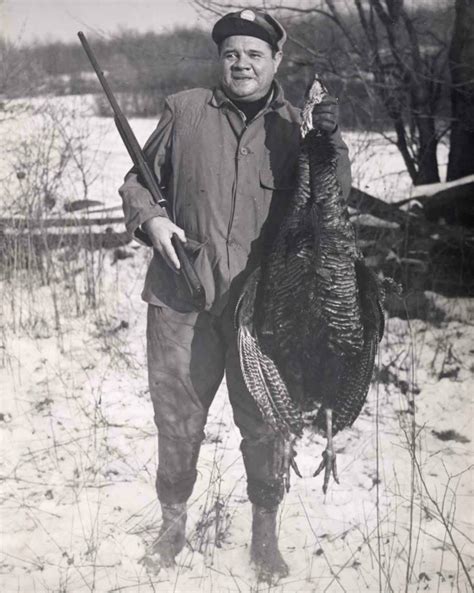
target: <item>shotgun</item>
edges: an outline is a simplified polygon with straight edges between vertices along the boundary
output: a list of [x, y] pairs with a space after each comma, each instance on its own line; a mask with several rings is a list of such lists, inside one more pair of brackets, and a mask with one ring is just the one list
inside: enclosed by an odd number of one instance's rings
[[[169, 216], [166, 210], [167, 202], [163, 195], [155, 177], [148, 164], [141, 148], [107, 81], [89, 44], [83, 32], [79, 31], [78, 36], [85, 52], [98, 78], [104, 92], [114, 113], [114, 121], [118, 131], [135, 167], [138, 171], [154, 201], [164, 209], [165, 213]], [[177, 253], [181, 266], [180, 272], [188, 289], [195, 308], [199, 311], [204, 309], [205, 303], [205, 291], [181, 242], [175, 233], [172, 238], [172, 243]], [[138, 237], [148, 245], [152, 246], [150, 239], [141, 229], [137, 229], [136, 233]]]

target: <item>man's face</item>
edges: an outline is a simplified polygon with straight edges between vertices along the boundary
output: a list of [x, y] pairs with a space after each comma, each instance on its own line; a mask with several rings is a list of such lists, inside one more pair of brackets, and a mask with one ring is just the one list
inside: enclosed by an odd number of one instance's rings
[[261, 39], [248, 36], [232, 36], [225, 39], [221, 45], [219, 58], [220, 68], [220, 78], [223, 89], [230, 98], [245, 101], [254, 101], [266, 95], [270, 88], [274, 77], [282, 58], [282, 52], [277, 52], [274, 57], [270, 45]]

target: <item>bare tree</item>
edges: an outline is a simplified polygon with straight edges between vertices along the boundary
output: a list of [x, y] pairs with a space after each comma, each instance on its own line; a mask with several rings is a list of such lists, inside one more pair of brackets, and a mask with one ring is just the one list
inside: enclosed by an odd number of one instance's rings
[[[313, 18], [326, 19], [338, 33], [337, 43], [343, 48], [335, 65], [339, 77], [357, 80], [364, 85], [368, 98], [381, 103], [390, 119], [395, 135], [395, 143], [402, 156], [408, 172], [414, 184], [421, 184], [439, 181], [438, 165], [436, 151], [439, 140], [448, 129], [438, 123], [441, 95], [447, 88], [446, 74], [448, 41], [438, 34], [425, 19], [419, 10], [409, 11], [403, 0], [355, 0], [351, 3], [339, 3], [334, 0], [322, 0], [318, 2], [268, 1], [259, 2], [259, 7], [269, 11], [275, 11], [284, 18], [289, 15], [306, 20]], [[201, 8], [217, 13], [239, 8], [242, 4], [215, 0], [194, 0], [195, 4]], [[291, 37], [291, 27], [289, 39], [315, 59], [318, 55], [318, 37], [302, 42], [300, 38]], [[449, 29], [445, 26], [446, 36]]]
[[450, 53], [450, 68], [452, 84], [452, 107], [453, 123], [451, 134], [450, 150], [447, 176], [448, 180], [456, 179], [474, 173], [474, 2], [470, 0], [456, 0], [456, 15]]
[[[41, 73], [39, 66], [24, 50], [18, 43], [5, 40], [0, 35], [0, 126], [5, 122], [28, 109], [26, 103], [18, 99], [33, 94], [37, 89], [40, 83]], [[4, 145], [0, 140], [0, 149]], [[0, 133], [0, 138], [4, 139]]]

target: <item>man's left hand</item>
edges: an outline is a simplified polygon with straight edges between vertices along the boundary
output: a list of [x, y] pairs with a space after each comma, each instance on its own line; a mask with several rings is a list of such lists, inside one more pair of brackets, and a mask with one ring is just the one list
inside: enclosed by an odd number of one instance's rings
[[323, 101], [315, 106], [312, 113], [313, 125], [314, 129], [325, 131], [331, 133], [335, 131], [338, 125], [339, 119], [339, 107], [337, 98], [328, 95]]

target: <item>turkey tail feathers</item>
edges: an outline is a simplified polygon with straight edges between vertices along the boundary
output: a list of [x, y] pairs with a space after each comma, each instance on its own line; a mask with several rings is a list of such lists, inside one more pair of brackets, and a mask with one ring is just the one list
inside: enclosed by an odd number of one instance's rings
[[246, 386], [256, 403], [265, 421], [272, 426], [274, 430], [288, 436], [292, 434], [300, 435], [302, 431], [302, 420], [301, 413], [292, 401], [285, 383], [272, 359], [263, 352], [257, 340], [253, 334], [253, 324], [252, 319], [260, 269], [257, 269], [249, 278], [245, 286], [236, 308], [236, 325], [238, 329], [238, 345], [241, 368]]

